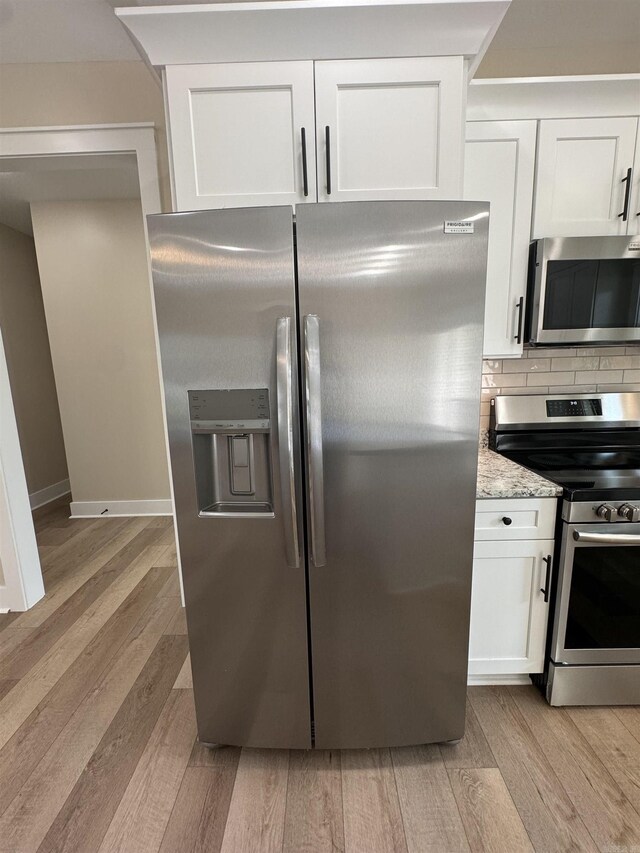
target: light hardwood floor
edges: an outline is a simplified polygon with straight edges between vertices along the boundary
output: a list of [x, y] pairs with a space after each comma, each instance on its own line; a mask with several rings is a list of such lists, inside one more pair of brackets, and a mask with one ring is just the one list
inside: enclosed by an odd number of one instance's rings
[[197, 744], [185, 623], [180, 603], [172, 528], [168, 518], [69, 520], [63, 507], [41, 514], [36, 521], [48, 595], [30, 612], [0, 616], [0, 852], [53, 851], [144, 853], [257, 853], [261, 851], [375, 853], [453, 853], [457, 851], [601, 851], [609, 853], [640, 853], [640, 708], [550, 709], [532, 687], [469, 689], [466, 736], [459, 745], [334, 752], [275, 751], [226, 748], [211, 752]]

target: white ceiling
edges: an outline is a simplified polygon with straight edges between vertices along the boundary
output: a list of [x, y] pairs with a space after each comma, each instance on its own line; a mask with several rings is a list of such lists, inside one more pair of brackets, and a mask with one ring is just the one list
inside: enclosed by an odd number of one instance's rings
[[[0, 61], [5, 63], [119, 60], [137, 60], [140, 55], [112, 11], [116, 6], [159, 5], [171, 2], [180, 5], [194, 0], [0, 0]], [[571, 55], [571, 74], [597, 73], [597, 52], [623, 44], [637, 44], [638, 68], [640, 72], [640, 0], [513, 0], [487, 55], [487, 63], [496, 52], [508, 58], [511, 67], [503, 69], [505, 74], [517, 76], [518, 52], [566, 48]], [[625, 55], [627, 66], [629, 51], [617, 51]]]
[[110, 155], [73, 155], [42, 157], [4, 157], [0, 159], [0, 223], [27, 234], [33, 234], [29, 204], [34, 201], [47, 201], [131, 199], [140, 197], [137, 166], [135, 154], [114, 154]]

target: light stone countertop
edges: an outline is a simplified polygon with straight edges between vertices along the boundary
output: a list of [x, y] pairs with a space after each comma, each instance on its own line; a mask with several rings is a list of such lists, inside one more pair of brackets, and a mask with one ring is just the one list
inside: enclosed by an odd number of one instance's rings
[[501, 455], [490, 450], [481, 444], [479, 451], [477, 488], [476, 495], [478, 499], [487, 498], [556, 497], [562, 494], [562, 488]]

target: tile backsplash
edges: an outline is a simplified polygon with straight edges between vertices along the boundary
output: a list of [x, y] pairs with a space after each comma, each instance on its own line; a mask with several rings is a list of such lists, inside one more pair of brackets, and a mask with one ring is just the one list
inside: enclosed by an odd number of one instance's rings
[[600, 391], [640, 390], [640, 346], [573, 348], [548, 349], [538, 348], [527, 350], [521, 359], [486, 359], [483, 363], [481, 417], [480, 430], [489, 428], [489, 399], [499, 394], [564, 393], [590, 393]]

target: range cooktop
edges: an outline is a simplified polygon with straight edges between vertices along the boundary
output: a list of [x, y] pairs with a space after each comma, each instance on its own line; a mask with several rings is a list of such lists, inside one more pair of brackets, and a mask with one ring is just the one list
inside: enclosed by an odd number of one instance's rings
[[562, 487], [565, 499], [571, 501], [640, 500], [640, 392], [620, 394], [614, 393], [571, 396], [565, 395], [542, 395], [499, 397], [493, 401], [490, 446], [496, 451]]
[[599, 453], [586, 453], [582, 450], [557, 452], [529, 450], [524, 452], [500, 451], [505, 456], [563, 487], [565, 500], [575, 500], [640, 499], [640, 452], [627, 454], [613, 451], [603, 451]]

